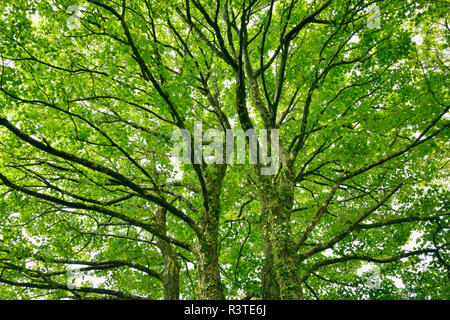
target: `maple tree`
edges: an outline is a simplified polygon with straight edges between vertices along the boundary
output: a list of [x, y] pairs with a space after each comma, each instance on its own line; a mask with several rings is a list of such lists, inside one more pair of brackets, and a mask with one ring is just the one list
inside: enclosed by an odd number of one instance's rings
[[[0, 297], [7, 299], [27, 298], [122, 299], [363, 299], [432, 298], [449, 298], [448, 249], [449, 44], [448, 3], [437, 1], [314, 0], [118, 1], [14, 0], [0, 3]], [[251, 164], [179, 163], [171, 156], [173, 131], [183, 129], [193, 134], [195, 121], [207, 129], [279, 130], [280, 165], [275, 175], [261, 175], [262, 162]], [[377, 270], [376, 285], [367, 285], [374, 276], [367, 269]]]

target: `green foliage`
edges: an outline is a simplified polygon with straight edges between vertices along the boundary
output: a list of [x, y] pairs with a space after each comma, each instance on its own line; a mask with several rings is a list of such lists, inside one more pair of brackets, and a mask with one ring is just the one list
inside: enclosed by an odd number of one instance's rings
[[[14, 0], [0, 3], [0, 299], [137, 298], [164, 299], [172, 288], [182, 299], [211, 298], [224, 298], [264, 297], [264, 276], [275, 276], [273, 288], [284, 297], [332, 299], [449, 299], [449, 189], [449, 46], [448, 3], [436, 1], [375, 1], [381, 12], [381, 27], [373, 30], [366, 25], [370, 1], [250, 1], [246, 0], [210, 1], [123, 1], [87, 1], [84, 5], [70, 1]], [[194, 121], [202, 121], [203, 129], [246, 128], [244, 115], [237, 107], [240, 84], [244, 87], [244, 109], [255, 129], [280, 129], [281, 167], [275, 176], [260, 176], [258, 167], [249, 164], [197, 165], [179, 163], [170, 156], [172, 131], [183, 128], [193, 133]], [[73, 275], [66, 271], [75, 266], [86, 268], [77, 274], [79, 288], [68, 287]], [[69, 27], [69, 8], [76, 5], [79, 27]], [[367, 285], [374, 275], [367, 268], [377, 266], [376, 287]]]

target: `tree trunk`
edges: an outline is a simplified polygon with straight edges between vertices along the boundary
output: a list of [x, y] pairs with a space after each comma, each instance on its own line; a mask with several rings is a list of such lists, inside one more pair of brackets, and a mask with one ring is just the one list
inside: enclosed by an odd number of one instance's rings
[[[162, 279], [164, 295], [165, 300], [179, 300], [179, 267], [178, 262], [177, 253], [173, 246], [164, 240], [157, 238], [157, 244], [162, 253], [163, 259], [164, 271], [163, 269]], [[160, 229], [162, 233], [166, 234], [166, 210], [160, 207], [159, 207], [157, 211], [156, 218], [156, 222]]]
[[171, 246], [166, 243], [169, 246], [164, 250], [162, 250], [163, 254], [164, 269], [163, 276], [164, 298], [166, 300], [179, 300], [179, 268], [176, 253]]
[[261, 201], [263, 216], [262, 230], [265, 252], [265, 261], [263, 270], [262, 283], [261, 289], [263, 298], [288, 300], [293, 299], [303, 299], [303, 294], [299, 274], [299, 264], [294, 247], [294, 241], [291, 234], [290, 225], [290, 216], [293, 203], [294, 189], [294, 179], [287, 177], [284, 173], [276, 186], [266, 181], [262, 181], [264, 194], [261, 195]]
[[207, 188], [207, 194], [204, 199], [203, 208], [203, 216], [201, 220], [201, 226], [203, 231], [203, 235], [199, 240], [196, 247], [196, 252], [198, 260], [198, 298], [208, 300], [222, 300], [225, 298], [222, 284], [220, 276], [219, 263], [218, 240], [218, 236], [220, 209], [220, 197], [223, 179], [226, 170], [226, 166], [217, 166], [211, 174], [206, 180]]
[[261, 277], [261, 298], [265, 300], [280, 300], [280, 290], [274, 268], [273, 254], [273, 250], [272, 243], [270, 239], [270, 224], [268, 220], [267, 222], [268, 217], [267, 213], [263, 211], [262, 217], [261, 224], [264, 249], [264, 260], [262, 272]]
[[[199, 243], [197, 248], [198, 262], [198, 298], [208, 300], [220, 300], [224, 299], [224, 294], [219, 271], [219, 256], [217, 248], [217, 237], [213, 237], [215, 232], [217, 235], [217, 231], [209, 230], [207, 235], [208, 239]], [[214, 229], [214, 225], [209, 228]]]

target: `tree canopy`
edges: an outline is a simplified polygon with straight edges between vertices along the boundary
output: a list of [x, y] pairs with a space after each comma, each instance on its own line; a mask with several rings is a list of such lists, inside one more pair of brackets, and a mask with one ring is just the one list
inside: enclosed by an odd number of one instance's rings
[[[449, 273], [449, 35], [448, 2], [416, 0], [211, 0], [88, 0], [80, 3], [73, 0], [13, 0], [0, 3], [0, 299], [446, 299], [450, 298]], [[206, 129], [279, 130], [279, 165], [274, 175], [260, 174], [264, 163], [212, 163], [205, 160], [185, 164], [174, 158], [172, 133], [182, 128], [193, 135], [198, 121]]]

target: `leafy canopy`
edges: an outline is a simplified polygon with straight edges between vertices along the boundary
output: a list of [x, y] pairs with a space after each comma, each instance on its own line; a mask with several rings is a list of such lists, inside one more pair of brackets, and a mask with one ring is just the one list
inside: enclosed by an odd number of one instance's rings
[[[216, 275], [226, 298], [260, 297], [271, 251], [278, 257], [277, 213], [288, 212], [285, 225], [290, 257], [296, 261], [295, 275], [303, 288], [303, 299], [348, 299], [449, 298], [448, 253], [449, 48], [448, 4], [438, 1], [268, 1], [264, 0], [186, 1], [64, 1], [14, 0], [0, 3], [0, 298], [33, 298], [204, 298], [209, 286], [204, 280], [210, 262], [217, 260]], [[262, 178], [251, 164], [195, 165], [177, 163], [171, 156], [171, 132], [182, 127], [192, 132], [195, 121], [201, 121], [205, 130], [235, 128], [280, 129], [281, 167], [276, 175]], [[368, 28], [373, 3], [380, 9], [379, 27]], [[68, 273], [75, 266], [82, 270]]]

